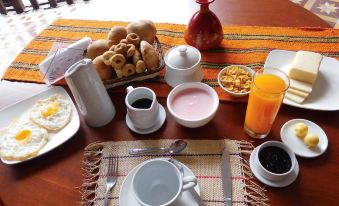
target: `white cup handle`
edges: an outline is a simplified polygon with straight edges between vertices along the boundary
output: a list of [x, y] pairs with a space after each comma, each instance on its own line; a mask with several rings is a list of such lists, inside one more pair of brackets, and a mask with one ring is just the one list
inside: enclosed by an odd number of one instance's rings
[[185, 176], [187, 177], [183, 177], [183, 191], [188, 190], [196, 186], [197, 185], [197, 181], [196, 177], [192, 176]]
[[131, 91], [135, 89], [131, 86], [128, 86], [126, 90], [127, 90], [127, 93], [131, 92]]

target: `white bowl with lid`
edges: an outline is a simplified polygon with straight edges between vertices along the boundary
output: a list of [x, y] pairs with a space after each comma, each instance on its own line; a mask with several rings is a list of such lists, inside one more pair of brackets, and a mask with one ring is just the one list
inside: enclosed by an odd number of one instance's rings
[[200, 82], [203, 78], [203, 71], [200, 64], [201, 58], [201, 54], [199, 50], [194, 47], [187, 45], [182, 45], [171, 48], [166, 54], [164, 59], [166, 66], [165, 80], [167, 84], [173, 87], [183, 83], [192, 82]]

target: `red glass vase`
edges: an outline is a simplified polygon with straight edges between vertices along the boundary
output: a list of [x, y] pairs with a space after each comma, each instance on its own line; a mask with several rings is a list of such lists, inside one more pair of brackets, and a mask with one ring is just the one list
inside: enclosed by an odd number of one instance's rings
[[195, 13], [192, 17], [185, 31], [184, 36], [186, 43], [199, 49], [200, 50], [207, 50], [213, 48], [218, 47], [221, 42], [223, 38], [223, 33], [221, 24], [218, 18], [209, 8], [210, 3], [214, 2], [214, 0], [194, 0], [200, 4], [200, 10]]

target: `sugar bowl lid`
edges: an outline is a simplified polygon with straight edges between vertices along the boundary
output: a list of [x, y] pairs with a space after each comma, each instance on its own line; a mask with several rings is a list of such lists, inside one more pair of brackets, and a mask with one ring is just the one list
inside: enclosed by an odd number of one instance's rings
[[165, 56], [165, 63], [172, 68], [177, 69], [188, 69], [193, 67], [199, 63], [201, 59], [201, 55], [199, 51], [199, 50], [194, 47], [186, 45], [179, 45], [181, 46], [177, 46], [170, 49]]

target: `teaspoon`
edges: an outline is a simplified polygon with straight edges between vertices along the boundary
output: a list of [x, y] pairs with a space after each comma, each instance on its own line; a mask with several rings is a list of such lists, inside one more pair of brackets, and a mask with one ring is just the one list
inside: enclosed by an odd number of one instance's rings
[[187, 142], [183, 140], [178, 140], [174, 142], [167, 148], [155, 148], [137, 149], [130, 149], [129, 152], [130, 155], [136, 155], [147, 154], [151, 153], [164, 154], [168, 153], [171, 154], [175, 154], [180, 152], [186, 148], [187, 144]]

